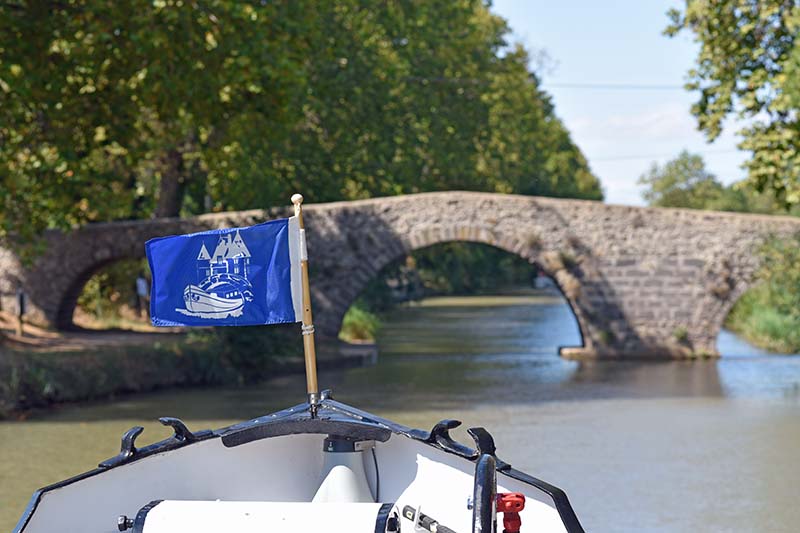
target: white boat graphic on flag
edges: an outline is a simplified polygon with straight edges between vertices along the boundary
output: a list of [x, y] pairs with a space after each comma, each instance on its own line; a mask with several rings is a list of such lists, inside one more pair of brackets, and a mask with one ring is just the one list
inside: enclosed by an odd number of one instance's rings
[[241, 316], [246, 304], [253, 301], [253, 289], [248, 279], [251, 254], [238, 230], [234, 234], [221, 235], [212, 257], [203, 242], [197, 260], [198, 283], [186, 286], [183, 293], [184, 308], [175, 308], [177, 312], [190, 316], [212, 319], [221, 319]]

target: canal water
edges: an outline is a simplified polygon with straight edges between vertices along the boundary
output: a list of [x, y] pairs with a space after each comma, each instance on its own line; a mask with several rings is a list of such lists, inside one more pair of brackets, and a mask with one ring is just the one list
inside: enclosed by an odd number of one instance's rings
[[[565, 489], [588, 532], [797, 531], [800, 520], [800, 459], [800, 357], [773, 355], [754, 349], [727, 332], [720, 336], [719, 347], [725, 357], [717, 361], [671, 362], [573, 362], [558, 358], [557, 346], [579, 344], [580, 336], [571, 311], [556, 292], [534, 290], [505, 296], [434, 298], [395, 310], [388, 318], [379, 340], [381, 355], [376, 366], [320, 374], [321, 384], [334, 390], [336, 398], [412, 426], [428, 428], [441, 418], [460, 418], [466, 427], [485, 426], [494, 435], [501, 459]], [[249, 388], [174, 391], [135, 396], [88, 406], [66, 407], [29, 421], [0, 423], [0, 531], [10, 531], [34, 489], [88, 469], [118, 451], [120, 433], [133, 425], [145, 425], [144, 443], [165, 438], [170, 432], [151, 421], [162, 415], [179, 416], [193, 429], [222, 426], [300, 402], [304, 395], [304, 377], [289, 375]], [[470, 442], [464, 431], [455, 433], [462, 441]]]

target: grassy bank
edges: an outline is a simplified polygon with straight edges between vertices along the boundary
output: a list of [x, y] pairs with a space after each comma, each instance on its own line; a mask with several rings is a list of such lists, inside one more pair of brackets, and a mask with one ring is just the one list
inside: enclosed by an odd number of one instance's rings
[[735, 305], [725, 322], [725, 327], [735, 332], [755, 345], [768, 350], [781, 353], [800, 353], [800, 317], [782, 312], [775, 305], [771, 300], [769, 287], [762, 283], [744, 294]]
[[762, 246], [760, 253], [762, 266], [758, 274], [757, 284], [743, 295], [736, 304], [726, 320], [726, 327], [738, 333], [756, 345], [769, 350], [784, 353], [800, 353], [800, 233], [790, 238], [771, 239]]
[[53, 404], [108, 397], [115, 394], [148, 391], [171, 386], [229, 385], [256, 382], [277, 374], [302, 370], [302, 346], [298, 341], [300, 335], [289, 325], [267, 331], [263, 328], [237, 328], [236, 335], [228, 328], [200, 331], [181, 338], [144, 345], [109, 346], [78, 352], [51, 351], [40, 353], [23, 352], [7, 346], [0, 346], [0, 417], [7, 417]]
[[119, 393], [146, 391], [170, 385], [188, 385], [218, 383], [233, 379], [233, 375], [205, 349], [190, 345], [173, 344], [169, 346], [152, 346], [110, 347], [87, 352], [65, 352], [25, 353], [6, 349], [0, 358], [0, 417], [68, 401], [78, 401], [110, 396]]

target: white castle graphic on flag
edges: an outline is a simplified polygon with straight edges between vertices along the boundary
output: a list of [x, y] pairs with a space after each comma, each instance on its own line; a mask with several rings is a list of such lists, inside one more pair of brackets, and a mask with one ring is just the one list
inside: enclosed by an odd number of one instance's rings
[[184, 289], [183, 297], [186, 308], [176, 308], [176, 311], [186, 315], [211, 319], [221, 319], [241, 316], [246, 303], [253, 300], [252, 287], [249, 280], [251, 254], [240, 234], [238, 229], [235, 234], [221, 234], [212, 256], [203, 242], [197, 258], [197, 285], [191, 284]]

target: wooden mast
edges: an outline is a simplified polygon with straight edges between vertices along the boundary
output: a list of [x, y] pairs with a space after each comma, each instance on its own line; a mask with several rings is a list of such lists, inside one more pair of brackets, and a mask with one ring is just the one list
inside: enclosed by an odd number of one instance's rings
[[319, 400], [319, 395], [313, 321], [312, 317], [306, 246], [305, 233], [302, 210], [303, 195], [295, 194], [291, 197], [300, 232], [300, 260], [302, 291], [302, 328], [308, 397], [314, 414], [316, 405]]

